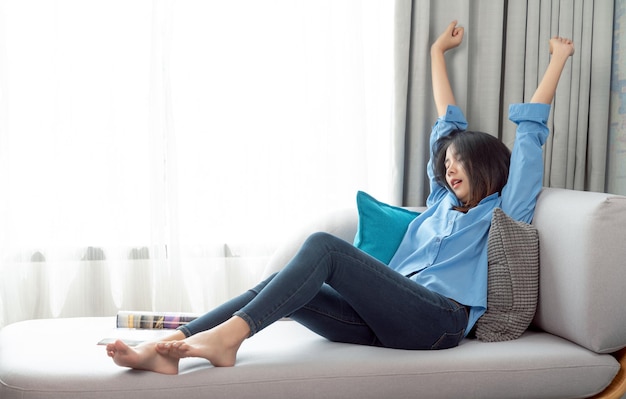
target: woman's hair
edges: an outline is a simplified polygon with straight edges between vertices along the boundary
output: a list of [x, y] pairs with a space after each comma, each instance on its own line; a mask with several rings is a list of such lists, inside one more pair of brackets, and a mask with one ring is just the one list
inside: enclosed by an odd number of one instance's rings
[[453, 208], [464, 213], [474, 207], [484, 198], [494, 193], [500, 193], [506, 183], [508, 178], [511, 152], [500, 140], [493, 136], [483, 132], [473, 131], [457, 131], [438, 139], [433, 149], [434, 171], [437, 182], [443, 186], [449, 188], [446, 178], [446, 169], [445, 162], [447, 149], [452, 145], [458, 161], [462, 164], [469, 179], [470, 187], [469, 200], [461, 206]]

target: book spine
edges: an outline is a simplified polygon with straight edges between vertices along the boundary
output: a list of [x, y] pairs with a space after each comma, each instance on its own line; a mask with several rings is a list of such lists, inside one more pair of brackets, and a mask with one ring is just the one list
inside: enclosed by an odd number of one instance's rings
[[163, 312], [152, 312], [130, 311], [120, 311], [117, 315], [117, 320], [116, 324], [117, 328], [155, 329], [175, 329], [190, 322], [198, 317], [198, 315], [187, 313]]

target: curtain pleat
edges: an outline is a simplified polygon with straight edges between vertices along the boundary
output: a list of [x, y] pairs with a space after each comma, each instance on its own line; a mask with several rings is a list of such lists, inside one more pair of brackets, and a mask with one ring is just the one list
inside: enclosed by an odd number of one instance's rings
[[611, 89], [609, 133], [609, 153], [607, 163], [607, 192], [626, 194], [626, 88], [626, 81], [624, 71], [626, 64], [626, 1], [615, 1], [614, 20], [613, 56], [612, 54], [613, 64], [611, 70]]
[[592, 60], [588, 77], [591, 82], [589, 115], [590, 119], [589, 130], [587, 161], [589, 165], [586, 169], [586, 189], [593, 191], [604, 191], [608, 185], [606, 174], [608, 136], [609, 120], [610, 109], [609, 105], [610, 97], [613, 42], [614, 34], [613, 28], [614, 8], [614, 2], [609, 0], [595, 2], [588, 0], [587, 2], [593, 4], [593, 33], [591, 45]]

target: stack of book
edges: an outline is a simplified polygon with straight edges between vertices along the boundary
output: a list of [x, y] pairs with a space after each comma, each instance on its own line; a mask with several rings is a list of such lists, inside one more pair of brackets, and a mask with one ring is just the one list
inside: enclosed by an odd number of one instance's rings
[[119, 311], [117, 314], [117, 320], [116, 324], [117, 328], [155, 329], [175, 329], [180, 326], [184, 325], [197, 318], [198, 314], [174, 312], [157, 312], [135, 311]]
[[99, 345], [105, 345], [120, 340], [131, 346], [135, 346], [147, 341], [158, 341], [168, 336], [175, 329], [180, 326], [184, 325], [197, 318], [199, 315], [190, 313], [170, 312], [127, 311], [118, 311], [116, 319], [116, 326], [107, 336], [98, 342]]

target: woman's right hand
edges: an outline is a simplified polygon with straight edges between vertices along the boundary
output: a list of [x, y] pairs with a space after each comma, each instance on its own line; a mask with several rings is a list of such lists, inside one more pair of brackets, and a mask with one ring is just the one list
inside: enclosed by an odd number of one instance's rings
[[462, 41], [464, 34], [464, 28], [457, 25], [457, 21], [455, 20], [450, 23], [446, 29], [436, 40], [431, 47], [432, 50], [438, 50], [444, 53], [448, 50], [456, 47], [460, 45]]
[[573, 55], [575, 51], [573, 41], [570, 39], [556, 36], [551, 38], [549, 42], [549, 53], [556, 57], [561, 57], [567, 59], [568, 57]]

